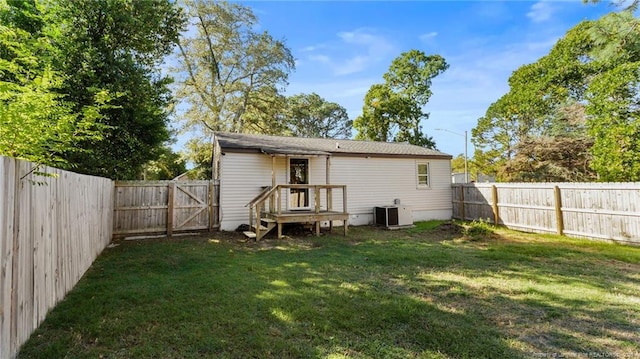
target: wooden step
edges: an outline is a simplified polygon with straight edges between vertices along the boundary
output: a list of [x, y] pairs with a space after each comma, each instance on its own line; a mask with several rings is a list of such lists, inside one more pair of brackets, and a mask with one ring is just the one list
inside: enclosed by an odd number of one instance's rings
[[261, 221], [264, 222], [271, 223], [275, 223], [276, 221], [275, 219], [269, 218], [261, 218]]
[[251, 231], [244, 231], [243, 234], [247, 237], [251, 239], [255, 239], [256, 237], [256, 233]]

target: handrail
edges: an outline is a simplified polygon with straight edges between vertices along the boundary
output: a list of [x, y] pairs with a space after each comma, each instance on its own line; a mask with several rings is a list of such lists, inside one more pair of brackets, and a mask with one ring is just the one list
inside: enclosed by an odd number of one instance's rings
[[321, 184], [279, 184], [274, 187], [268, 186], [264, 190], [248, 203], [244, 207], [251, 206], [267, 198], [280, 188], [285, 189], [313, 189], [318, 188], [323, 189], [327, 189], [342, 188], [347, 186], [345, 185]]
[[264, 198], [268, 198], [271, 194], [276, 188], [278, 186], [274, 187], [268, 186], [265, 189], [252, 200], [243, 207], [251, 206], [260, 201]]
[[346, 187], [346, 185], [328, 184], [280, 184], [275, 187], [285, 188], [300, 189], [313, 189], [317, 188], [324, 189], [330, 189]]
[[[320, 191], [325, 189], [326, 195], [326, 210], [331, 211], [333, 206], [332, 193], [332, 189], [341, 189], [343, 198], [342, 202], [343, 212], [347, 211], [347, 185], [319, 184], [280, 184], [273, 187], [266, 187], [253, 199], [244, 206], [249, 206], [249, 226], [255, 230], [255, 238], [261, 239], [263, 235], [262, 231], [271, 229], [272, 227], [264, 229], [261, 224], [261, 218], [263, 213], [271, 213], [279, 216], [282, 212], [282, 193], [281, 189], [308, 189], [314, 191], [313, 198], [316, 215], [321, 212], [321, 200]], [[267, 212], [266, 200], [270, 201]], [[319, 231], [319, 221], [316, 225]], [[281, 226], [280, 221], [277, 226]], [[278, 227], [280, 232], [282, 227]]]

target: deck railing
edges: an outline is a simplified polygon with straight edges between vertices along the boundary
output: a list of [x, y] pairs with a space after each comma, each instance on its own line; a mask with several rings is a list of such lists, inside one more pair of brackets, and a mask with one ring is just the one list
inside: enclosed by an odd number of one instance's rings
[[[304, 184], [281, 184], [274, 187], [267, 187], [251, 201], [247, 205], [249, 208], [249, 224], [255, 231], [258, 238], [260, 238], [260, 231], [262, 230], [261, 221], [264, 214], [282, 215], [283, 211], [282, 205], [283, 203], [282, 190], [299, 189], [307, 189], [314, 194], [310, 199], [308, 212], [319, 214], [322, 210], [330, 212], [333, 211], [333, 189], [341, 190], [342, 194], [342, 212], [347, 213], [347, 192], [346, 185], [342, 185], [324, 184], [320, 185]], [[324, 192], [325, 198], [325, 208], [322, 208], [322, 192]]]

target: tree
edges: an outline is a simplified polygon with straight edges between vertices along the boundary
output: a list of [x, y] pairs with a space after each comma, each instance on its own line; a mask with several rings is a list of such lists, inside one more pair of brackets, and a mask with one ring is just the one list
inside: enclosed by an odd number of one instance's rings
[[446, 70], [449, 64], [439, 55], [425, 55], [422, 51], [412, 50], [402, 54], [393, 61], [387, 73], [384, 74], [385, 83], [372, 85], [365, 98], [362, 114], [352, 123], [358, 131], [356, 138], [380, 141], [387, 141], [408, 142], [413, 144], [431, 148], [435, 148], [435, 144], [431, 138], [422, 133], [420, 121], [428, 119], [429, 114], [422, 110], [432, 95], [431, 87], [432, 79]]
[[48, 8], [50, 22], [57, 27], [57, 34], [51, 37], [60, 49], [54, 64], [55, 68], [67, 75], [60, 91], [67, 101], [73, 104], [73, 111], [77, 112], [83, 107], [92, 104], [96, 93], [107, 91], [114, 96], [110, 107], [101, 112], [100, 122], [106, 126], [101, 139], [78, 139], [75, 143], [75, 148], [90, 149], [92, 156], [79, 155], [74, 152], [64, 153], [65, 157], [79, 172], [119, 179], [135, 178], [140, 172], [143, 165], [154, 157], [157, 152], [170, 137], [167, 127], [171, 95], [168, 85], [172, 80], [160, 74], [159, 65], [172, 50], [184, 22], [180, 9], [172, 0], [133, 1], [118, 0], [81, 0], [61, 3], [56, 7]]
[[349, 120], [347, 112], [343, 107], [336, 103], [327, 101], [315, 93], [310, 94], [300, 94], [287, 98], [286, 120], [289, 130], [294, 136], [303, 137], [338, 138], [351, 138], [351, 133], [352, 121]]
[[148, 162], [144, 167], [140, 177], [144, 180], [171, 180], [187, 171], [185, 159], [179, 154], [174, 152], [169, 146], [165, 146], [160, 150], [157, 159]]
[[558, 136], [554, 137], [545, 136], [528, 138], [517, 144], [515, 157], [506, 163], [497, 173], [503, 181], [518, 182], [568, 182], [589, 181], [595, 179], [595, 174], [589, 166], [591, 158], [589, 151], [593, 143], [591, 139], [584, 137], [574, 137]]
[[474, 155], [484, 172], [492, 174], [497, 174], [502, 167], [515, 156], [516, 146], [528, 133], [530, 125], [527, 121], [530, 118], [523, 117], [514, 104], [514, 98], [507, 94], [491, 105], [484, 116], [479, 119], [476, 127], [472, 129], [472, 141], [476, 149]]
[[[620, 58], [624, 62], [625, 57], [629, 58], [629, 53], [636, 57], [640, 51], [640, 38], [636, 35], [640, 26], [640, 20], [633, 15], [640, 7], [640, 0], [611, 0], [611, 4], [621, 9], [621, 11], [609, 13], [599, 21], [591, 24], [589, 31], [590, 38], [597, 46], [591, 54], [595, 59], [608, 61], [613, 58]], [[586, 3], [597, 3], [602, 2], [599, 0], [582, 0]]]
[[595, 140], [592, 150], [594, 158], [592, 165], [603, 181], [640, 181], [640, 160], [637, 155], [640, 151], [640, 61], [624, 64], [598, 77], [589, 88], [587, 111], [590, 117], [588, 124], [588, 132]]
[[212, 167], [213, 145], [211, 139], [208, 139], [200, 137], [196, 137], [186, 143], [186, 147], [184, 152], [194, 166], [190, 173], [197, 179], [212, 179]]
[[[501, 180], [546, 180], [581, 181], [594, 179], [595, 164], [601, 154], [591, 150], [592, 140], [586, 128], [595, 128], [593, 122], [600, 121], [594, 114], [587, 116], [585, 108], [593, 107], [590, 103], [602, 89], [595, 85], [603, 77], [623, 64], [632, 63], [640, 59], [640, 55], [633, 41], [627, 42], [628, 34], [620, 34], [619, 28], [631, 30], [635, 40], [640, 36], [640, 26], [619, 26], [619, 20], [638, 21], [614, 12], [596, 21], [584, 21], [569, 31], [552, 49], [549, 54], [532, 64], [524, 66], [515, 71], [509, 79], [510, 91], [489, 107], [485, 116], [479, 119], [478, 124], [472, 131], [472, 140], [476, 147], [476, 158], [482, 167], [490, 169]], [[594, 29], [610, 34], [610, 42], [601, 42]], [[607, 159], [603, 157], [599, 161], [607, 164]], [[601, 110], [613, 110], [605, 106]]]
[[[280, 92], [286, 83], [289, 72], [293, 70], [295, 62], [293, 57], [283, 41], [275, 40], [267, 31], [259, 33], [253, 30], [257, 24], [257, 19], [251, 9], [235, 3], [199, 1], [194, 0], [186, 2], [186, 11], [192, 21], [191, 25], [197, 32], [192, 36], [183, 35], [180, 40], [180, 64], [176, 70], [184, 75], [179, 82], [178, 96], [189, 106], [184, 115], [187, 129], [200, 129], [205, 137], [213, 131], [248, 132], [268, 132], [275, 120], [269, 116], [259, 116], [262, 109], [281, 104], [280, 99]], [[253, 116], [244, 116], [249, 112]]]
[[78, 110], [58, 92], [65, 78], [63, 75], [52, 70], [51, 60], [54, 49], [46, 37], [42, 15], [35, 2], [24, 1], [7, 4], [0, 4], [0, 47], [0, 155], [22, 158], [36, 163], [70, 169], [71, 165], [62, 154], [75, 152], [87, 155], [87, 150], [75, 147], [77, 139], [92, 140], [101, 139], [101, 132], [106, 128], [96, 123], [101, 119], [100, 110], [106, 108], [109, 97], [105, 91], [98, 91], [92, 99], [92, 105], [83, 106]]
[[[464, 154], [460, 154], [452, 159], [451, 162], [451, 171], [454, 173], [465, 173], [465, 159]], [[472, 158], [467, 158], [467, 168], [469, 176], [469, 180], [476, 180], [477, 176], [481, 172], [475, 162], [474, 158], [470, 157]]]

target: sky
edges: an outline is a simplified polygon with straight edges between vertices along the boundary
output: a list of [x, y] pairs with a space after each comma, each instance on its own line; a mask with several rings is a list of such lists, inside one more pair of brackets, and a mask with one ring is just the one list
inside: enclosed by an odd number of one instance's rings
[[346, 108], [351, 119], [355, 119], [361, 112], [364, 97], [371, 85], [384, 82], [382, 77], [395, 57], [412, 49], [443, 56], [451, 67], [433, 80], [431, 99], [424, 109], [431, 116], [422, 122], [423, 132], [433, 137], [439, 150], [454, 156], [465, 152], [464, 132], [468, 131], [468, 153], [472, 156], [471, 130], [490, 105], [508, 91], [508, 79], [512, 72], [521, 66], [535, 61], [548, 53], [552, 46], [570, 29], [583, 20], [596, 19], [615, 9], [607, 1], [597, 4], [585, 4], [580, 0], [565, 1], [303, 1], [244, 1], [240, 3], [253, 9], [259, 20], [259, 29], [267, 31], [277, 39], [283, 39], [296, 59], [296, 70], [290, 75], [286, 95], [315, 92], [327, 100], [337, 103]]

